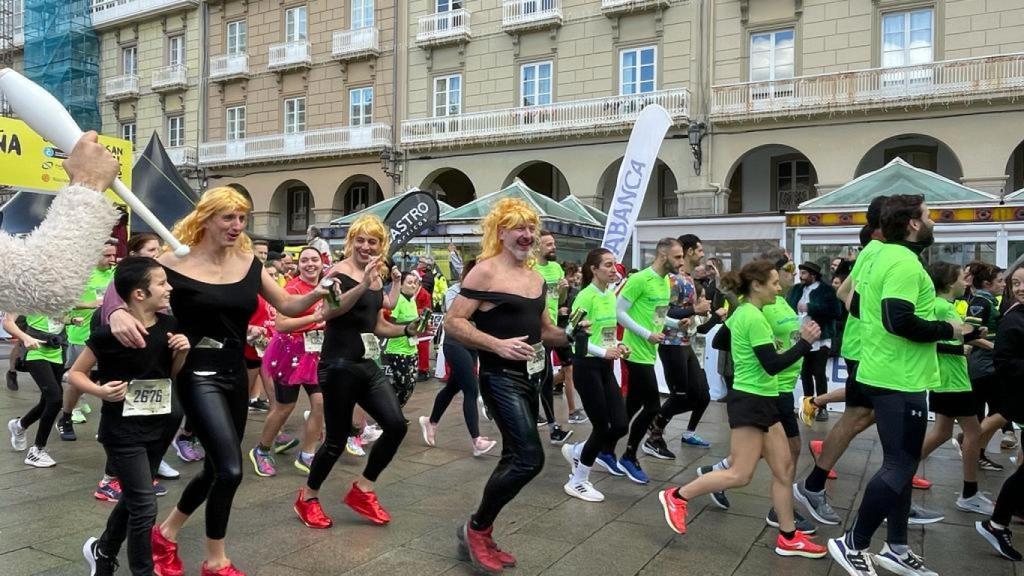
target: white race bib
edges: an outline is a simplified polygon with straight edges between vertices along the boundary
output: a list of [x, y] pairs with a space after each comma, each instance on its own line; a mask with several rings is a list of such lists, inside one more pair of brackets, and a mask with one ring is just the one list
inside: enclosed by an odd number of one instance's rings
[[364, 346], [364, 352], [363, 359], [374, 360], [378, 360], [381, 352], [379, 341], [373, 333], [361, 333], [360, 336]]
[[306, 353], [321, 353], [324, 339], [324, 331], [320, 330], [312, 330], [304, 333], [304, 348]]
[[536, 343], [532, 345], [533, 349], [533, 357], [527, 361], [527, 371], [529, 375], [535, 375], [544, 371], [546, 365], [545, 358], [545, 350], [542, 343]]
[[160, 415], [171, 414], [171, 379], [153, 379], [151, 380], [133, 380], [129, 382], [124, 401], [122, 416], [127, 417]]
[[617, 346], [616, 330], [616, 326], [610, 326], [602, 329], [600, 336], [601, 347], [607, 349], [611, 349]]

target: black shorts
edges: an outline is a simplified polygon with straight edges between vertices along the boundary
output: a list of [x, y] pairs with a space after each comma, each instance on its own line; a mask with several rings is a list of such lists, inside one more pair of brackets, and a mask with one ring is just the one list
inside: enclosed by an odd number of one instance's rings
[[771, 426], [780, 421], [779, 401], [777, 397], [761, 396], [734, 389], [728, 393], [726, 400], [729, 423], [731, 429], [746, 427], [755, 427], [766, 433]]
[[799, 438], [800, 434], [794, 402], [794, 397], [793, 392], [779, 393], [777, 404], [781, 422], [787, 438]]
[[847, 367], [848, 375], [845, 387], [846, 394], [845, 403], [847, 406], [873, 409], [873, 405], [870, 400], [865, 394], [862, 384], [856, 378], [859, 362], [854, 360], [844, 359]]
[[274, 388], [275, 390], [275, 398], [278, 403], [285, 404], [293, 404], [297, 402], [300, 388], [306, 391], [307, 396], [321, 392], [320, 386], [317, 384], [293, 385], [285, 385], [275, 382]]
[[[1003, 402], [1004, 391], [1000, 381], [997, 375], [993, 374], [972, 379], [971, 382], [973, 391], [975, 411], [980, 417], [997, 413], [1001, 413], [1000, 407]], [[985, 409], [986, 404], [988, 408], [987, 413]]]
[[973, 391], [957, 392], [935, 392], [933, 391], [929, 393], [929, 410], [935, 413], [952, 418], [959, 417], [976, 416], [977, 402]]
[[552, 349], [557, 359], [560, 366], [563, 367], [572, 366], [572, 349], [569, 347], [560, 347]]
[[248, 370], [257, 369], [261, 367], [262, 363], [261, 359], [253, 359], [245, 358], [245, 365]]

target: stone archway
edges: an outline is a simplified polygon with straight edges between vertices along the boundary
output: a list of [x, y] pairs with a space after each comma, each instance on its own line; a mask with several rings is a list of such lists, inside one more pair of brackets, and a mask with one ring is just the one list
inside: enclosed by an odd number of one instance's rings
[[[658, 159], [652, 172], [640, 213], [640, 218], [668, 217], [675, 217], [679, 216], [676, 192], [678, 185], [675, 174], [664, 161]], [[606, 167], [598, 182], [598, 191], [601, 201], [601, 209], [607, 212], [611, 204], [617, 182], [618, 175], [623, 158], [619, 158]]]
[[889, 137], [879, 142], [869, 149], [860, 160], [854, 176], [858, 177], [881, 168], [894, 158], [899, 157], [913, 166], [934, 172], [953, 181], [960, 182], [964, 174], [961, 162], [952, 148], [937, 138], [921, 134], [909, 133]]
[[818, 182], [817, 173], [814, 166], [805, 154], [793, 147], [779, 144], [757, 146], [743, 154], [730, 169], [727, 181], [730, 192], [728, 208], [729, 213], [779, 212], [796, 210], [800, 203], [817, 196], [816, 186]]
[[314, 205], [313, 196], [308, 185], [298, 179], [289, 179], [277, 186], [270, 202], [270, 211], [279, 215], [276, 230], [271, 230], [272, 234], [280, 238], [295, 237], [305, 238], [306, 228], [313, 223], [313, 213]]
[[383, 191], [379, 183], [369, 175], [363, 174], [358, 174], [348, 178], [339, 185], [333, 197], [333, 209], [335, 213], [346, 215], [358, 212], [369, 207], [383, 199]]
[[463, 172], [454, 168], [442, 168], [432, 172], [425, 177], [420, 187], [421, 190], [434, 192], [438, 200], [442, 201], [454, 207], [459, 207], [468, 203], [476, 198], [476, 191], [472, 180]]
[[554, 165], [544, 161], [531, 161], [520, 165], [511, 171], [503, 183], [503, 187], [508, 186], [517, 178], [533, 190], [557, 200], [563, 200], [570, 192], [568, 182], [562, 171]]

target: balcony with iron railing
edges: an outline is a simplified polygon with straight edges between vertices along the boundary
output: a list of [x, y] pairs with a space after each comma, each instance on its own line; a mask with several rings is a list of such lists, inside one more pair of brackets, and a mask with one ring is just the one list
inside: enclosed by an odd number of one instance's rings
[[[192, 146], [177, 146], [164, 148], [171, 162], [178, 168], [181, 169], [195, 168], [198, 164], [198, 152], [196, 147]], [[137, 162], [144, 152], [141, 150], [136, 150], [134, 154], [134, 162]]]
[[422, 148], [477, 143], [520, 142], [553, 137], [597, 135], [629, 129], [645, 106], [657, 103], [667, 110], [677, 125], [688, 124], [688, 90], [680, 88], [640, 94], [615, 96], [562, 102], [545, 105], [522, 107], [446, 116], [406, 120], [401, 123], [401, 143], [411, 148]]
[[464, 9], [459, 9], [436, 13], [425, 16], [419, 18], [416, 40], [417, 44], [423, 48], [468, 42], [471, 38], [471, 30], [470, 25], [471, 13]]
[[261, 163], [270, 163], [298, 159], [338, 157], [374, 153], [391, 146], [391, 127], [386, 124], [369, 124], [361, 126], [327, 128], [287, 134], [279, 134], [205, 143], [200, 146], [199, 161], [202, 166], [222, 166]]
[[216, 56], [210, 58], [209, 80], [213, 81], [224, 81], [237, 78], [247, 78], [249, 75], [248, 54], [244, 53], [232, 54]]
[[342, 61], [357, 59], [368, 56], [378, 56], [380, 52], [379, 41], [379, 30], [375, 27], [365, 27], [356, 29], [337, 31], [333, 32], [332, 57], [337, 60]]
[[284, 70], [294, 68], [308, 68], [312, 66], [311, 47], [309, 40], [302, 40], [271, 45], [269, 51], [268, 66], [268, 70]]
[[173, 65], [155, 69], [152, 75], [151, 88], [152, 92], [168, 92], [187, 89], [188, 85], [188, 70], [187, 66], [181, 65]]
[[641, 12], [651, 10], [668, 8], [672, 0], [602, 0], [601, 7], [603, 13], [608, 16], [619, 16], [624, 14]]
[[561, 0], [502, 0], [502, 29], [507, 32], [512, 33], [533, 29], [556, 27], [562, 25], [562, 17]]
[[716, 86], [712, 87], [711, 118], [720, 121], [736, 121], [767, 117], [805, 116], [913, 106], [971, 102], [1024, 96], [1024, 52], [936, 62], [906, 67], [879, 68], [797, 77], [790, 79], [766, 82], [750, 82]]
[[138, 98], [140, 91], [140, 81], [138, 75], [130, 74], [115, 76], [106, 79], [104, 86], [104, 95], [107, 100], [116, 101]]
[[149, 17], [173, 10], [198, 7], [200, 0], [92, 0], [90, 11], [93, 26], [98, 29], [119, 25], [138, 19]]

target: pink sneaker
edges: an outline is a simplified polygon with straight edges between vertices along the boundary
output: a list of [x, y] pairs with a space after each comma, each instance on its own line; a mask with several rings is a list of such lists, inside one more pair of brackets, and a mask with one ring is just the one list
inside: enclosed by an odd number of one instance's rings
[[422, 415], [418, 420], [421, 428], [424, 441], [428, 446], [435, 446], [436, 424], [431, 423], [428, 417]]
[[480, 436], [473, 440], [473, 457], [479, 457], [488, 452], [496, 446], [497, 442], [484, 436]]

